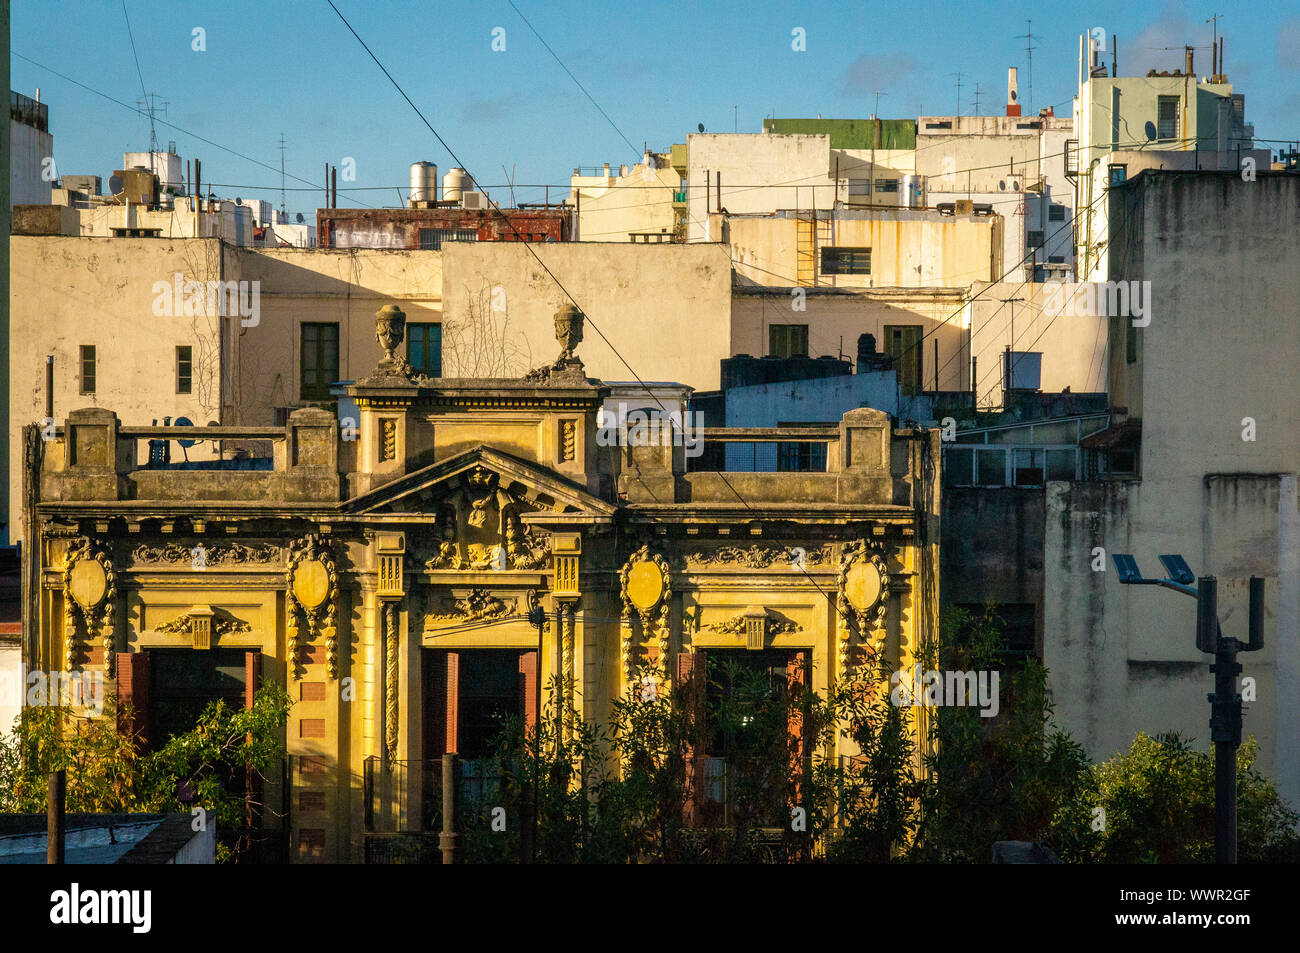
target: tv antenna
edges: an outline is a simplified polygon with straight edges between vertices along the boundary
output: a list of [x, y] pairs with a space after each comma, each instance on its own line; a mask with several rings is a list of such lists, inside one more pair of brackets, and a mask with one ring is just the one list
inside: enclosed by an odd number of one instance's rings
[[974, 115], [980, 115], [980, 102], [981, 92], [980, 85], [977, 81], [975, 84], [974, 103]]
[[958, 71], [958, 72], [946, 74], [950, 76], [956, 76], [957, 104], [957, 109], [955, 115], [959, 117], [961, 116], [961, 98], [962, 72]]
[[1032, 52], [1035, 47], [1032, 46], [1032, 20], [1027, 18], [1027, 33], [1016, 37], [1026, 39], [1026, 50], [1028, 63], [1027, 76], [1027, 115], [1033, 115], [1032, 86]]
[[285, 139], [283, 131], [280, 136], [280, 140], [279, 144], [281, 160], [281, 196], [280, 211], [282, 216], [286, 216], [285, 183]]
[[875, 99], [875, 106], [874, 117], [879, 119], [879, 100], [882, 95], [887, 95], [879, 90], [874, 91]]
[[166, 113], [169, 102], [165, 100], [159, 105], [156, 93], [146, 93], [136, 101], [137, 112], [148, 116], [150, 124], [150, 171], [155, 172], [154, 164], [155, 160], [155, 155], [158, 151], [158, 144], [155, 121], [159, 112]]

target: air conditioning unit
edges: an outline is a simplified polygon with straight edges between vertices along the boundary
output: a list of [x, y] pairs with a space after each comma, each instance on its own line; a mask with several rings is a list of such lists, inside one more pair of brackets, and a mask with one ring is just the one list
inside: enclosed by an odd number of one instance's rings
[[466, 191], [462, 193], [461, 202], [462, 207], [468, 209], [487, 209], [489, 206], [487, 198], [484, 193], [473, 191]]

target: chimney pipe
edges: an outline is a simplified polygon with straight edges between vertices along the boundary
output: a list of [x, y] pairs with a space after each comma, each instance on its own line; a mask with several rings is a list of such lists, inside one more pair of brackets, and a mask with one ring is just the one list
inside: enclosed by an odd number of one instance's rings
[[337, 208], [337, 167], [331, 167], [331, 208]]
[[1194, 51], [1192, 46], [1185, 46], [1185, 66], [1184, 73], [1187, 75], [1194, 75]]
[[53, 421], [54, 417], [54, 403], [53, 392], [54, 370], [54, 355], [47, 355], [46, 361], [45, 378], [45, 416], [48, 421]]
[[1225, 75], [1223, 46], [1224, 48], [1224, 39], [1221, 35], [1219, 42], [1218, 70], [1221, 75]]
[[1117, 36], [1113, 34], [1111, 39], [1112, 45], [1112, 77], [1117, 77]]
[[1008, 84], [1006, 114], [1008, 116], [1021, 116], [1021, 107], [1018, 100], [1017, 83], [1017, 68], [1013, 67], [1008, 69]]

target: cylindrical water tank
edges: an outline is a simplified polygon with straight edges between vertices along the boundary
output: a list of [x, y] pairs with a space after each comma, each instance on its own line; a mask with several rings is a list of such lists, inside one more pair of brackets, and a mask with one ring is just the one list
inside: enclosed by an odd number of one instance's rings
[[464, 191], [473, 190], [473, 180], [463, 168], [453, 168], [443, 176], [443, 200], [450, 202], [461, 202]]
[[926, 206], [926, 189], [925, 176], [917, 174], [905, 174], [901, 177], [900, 186], [900, 205], [911, 208], [922, 208]]
[[410, 204], [425, 201], [435, 201], [438, 181], [438, 170], [436, 164], [426, 161], [414, 162], [410, 167], [410, 191], [408, 199]]

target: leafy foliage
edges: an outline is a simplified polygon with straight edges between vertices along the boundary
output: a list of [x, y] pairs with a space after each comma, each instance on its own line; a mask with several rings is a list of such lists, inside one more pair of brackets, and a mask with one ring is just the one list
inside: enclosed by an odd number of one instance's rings
[[[283, 757], [282, 734], [292, 702], [283, 687], [269, 680], [257, 691], [252, 708], [229, 708], [219, 700], [205, 709], [192, 730], [172, 737], [155, 750], [147, 750], [140, 738], [119, 729], [112, 719], [76, 719], [64, 707], [24, 707], [10, 734], [0, 733], [0, 812], [44, 813], [50, 772], [67, 770], [66, 809], [73, 813], [124, 813], [189, 812], [196, 807], [204, 809], [222, 837], [218, 847], [219, 859], [234, 860], [250, 846], [251, 826], [264, 807], [257, 797], [266, 772]], [[130, 706], [122, 706], [121, 721], [129, 722]]]

